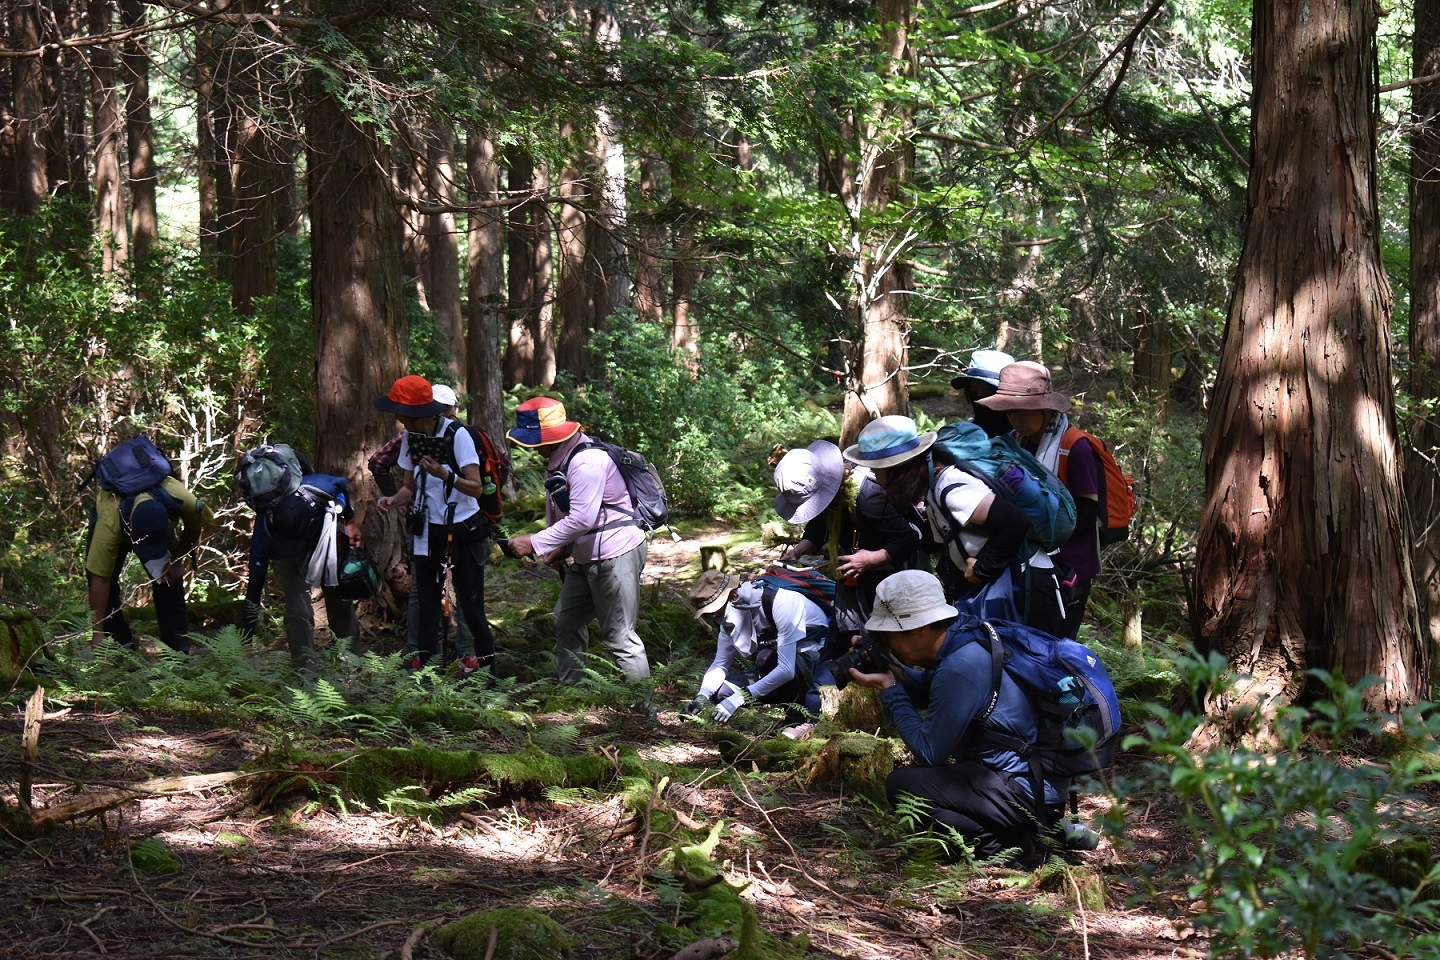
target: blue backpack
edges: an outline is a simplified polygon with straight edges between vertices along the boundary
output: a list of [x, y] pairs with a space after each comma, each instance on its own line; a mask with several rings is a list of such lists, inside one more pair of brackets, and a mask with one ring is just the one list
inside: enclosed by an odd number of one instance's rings
[[[976, 424], [966, 421], [944, 425], [939, 429], [933, 449], [935, 459], [983, 480], [996, 495], [1022, 510], [1031, 521], [1027, 542], [1028, 553], [1054, 551], [1074, 534], [1077, 517], [1073, 497], [1058, 477], [1009, 436], [990, 437]], [[943, 505], [944, 491], [937, 490], [935, 500]], [[954, 535], [958, 527], [952, 520], [950, 534]]]
[[172, 475], [173, 471], [170, 461], [147, 436], [138, 435], [116, 445], [101, 457], [78, 490], [83, 491], [93, 479], [102, 489], [120, 495], [120, 514], [128, 529], [129, 520], [137, 495], [147, 492], [165, 506], [172, 520], [179, 514], [179, 504], [163, 487], [163, 481]]
[[[1060, 639], [1018, 623], [964, 620], [952, 628], [952, 633], [971, 633], [971, 639], [987, 646], [992, 658], [991, 696], [988, 705], [975, 717], [968, 734], [977, 741], [1013, 750], [1029, 760], [1035, 780], [1071, 779], [1101, 772], [1112, 763], [1120, 738], [1121, 717], [1117, 693], [1104, 665], [1090, 649], [1074, 640]], [[998, 703], [1001, 674], [1007, 674], [1029, 698], [1037, 719], [1037, 739], [1032, 747], [983, 726]]]

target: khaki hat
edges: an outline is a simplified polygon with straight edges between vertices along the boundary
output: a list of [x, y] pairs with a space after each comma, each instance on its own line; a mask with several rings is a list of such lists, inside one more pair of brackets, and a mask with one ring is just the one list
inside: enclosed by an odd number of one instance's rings
[[713, 569], [704, 571], [690, 592], [691, 601], [698, 606], [695, 615], [696, 619], [719, 610], [728, 602], [731, 592], [740, 584], [740, 577], [727, 572]]
[[866, 632], [898, 632], [910, 630], [944, 620], [958, 618], [958, 609], [946, 601], [942, 584], [934, 575], [922, 570], [903, 570], [891, 575], [878, 584], [872, 613], [865, 625]]
[[998, 387], [994, 395], [975, 401], [980, 405], [995, 411], [1026, 410], [1049, 410], [1066, 413], [1071, 408], [1071, 400], [1069, 396], [1053, 390], [1050, 371], [1044, 365], [1031, 361], [1018, 361], [1003, 368], [1000, 372]]

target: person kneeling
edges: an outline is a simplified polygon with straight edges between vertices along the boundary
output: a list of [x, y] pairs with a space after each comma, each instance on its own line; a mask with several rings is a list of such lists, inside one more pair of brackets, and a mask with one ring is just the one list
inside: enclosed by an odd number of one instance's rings
[[713, 719], [725, 723], [747, 702], [781, 705], [802, 705], [811, 715], [819, 711], [819, 698], [811, 687], [815, 669], [830, 628], [830, 618], [820, 606], [793, 590], [776, 589], [759, 581], [743, 581], [736, 575], [716, 570], [705, 571], [690, 593], [698, 607], [696, 617], [718, 616], [721, 622], [715, 658], [705, 674], [698, 695], [681, 709], [685, 714], [698, 715], [714, 702]]
[[[892, 805], [904, 794], [928, 801], [933, 821], [957, 830], [981, 860], [1033, 848], [1039, 824], [1028, 762], [1018, 750], [1036, 743], [1037, 719], [1029, 697], [1003, 672], [992, 705], [993, 657], [967, 624], [957, 624], [958, 610], [946, 602], [942, 585], [936, 577], [923, 571], [900, 571], [880, 583], [867, 631], [887, 669], [871, 673], [850, 669], [854, 682], [876, 689], [888, 715], [917, 763], [893, 771], [885, 786]], [[1049, 783], [1044, 786], [1046, 806], [1059, 806], [1062, 794]], [[971, 725], [983, 722], [985, 743], [970, 735]], [[916, 680], [891, 661], [924, 671]], [[1001, 739], [1014, 743], [1015, 749], [994, 745]]]

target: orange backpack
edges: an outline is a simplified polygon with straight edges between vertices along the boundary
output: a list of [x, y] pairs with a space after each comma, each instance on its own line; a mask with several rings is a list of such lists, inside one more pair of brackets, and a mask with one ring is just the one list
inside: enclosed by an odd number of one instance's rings
[[1128, 539], [1130, 532], [1130, 523], [1139, 509], [1134, 479], [1123, 472], [1104, 443], [1090, 433], [1071, 426], [1061, 438], [1057, 474], [1067, 484], [1068, 456], [1075, 443], [1081, 439], [1088, 440], [1102, 468], [1098, 473], [1100, 513], [1099, 543], [1104, 546]]

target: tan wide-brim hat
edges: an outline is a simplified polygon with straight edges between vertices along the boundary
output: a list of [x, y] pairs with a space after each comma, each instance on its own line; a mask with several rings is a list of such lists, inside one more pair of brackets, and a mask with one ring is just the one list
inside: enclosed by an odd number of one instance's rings
[[975, 401], [980, 405], [996, 411], [1025, 410], [1046, 410], [1066, 412], [1072, 407], [1070, 396], [1053, 391], [1050, 371], [1044, 365], [1031, 361], [1018, 361], [1001, 369], [997, 390], [994, 395]]
[[690, 599], [697, 607], [695, 615], [696, 619], [719, 610], [728, 602], [731, 593], [740, 583], [739, 577], [728, 572], [713, 569], [704, 571], [690, 592]]
[[938, 433], [933, 431], [921, 434], [914, 420], [899, 414], [877, 418], [860, 431], [856, 443], [846, 448], [842, 456], [856, 464], [872, 468], [887, 468], [910, 460], [926, 452], [935, 442]]

